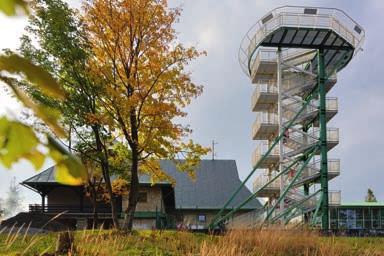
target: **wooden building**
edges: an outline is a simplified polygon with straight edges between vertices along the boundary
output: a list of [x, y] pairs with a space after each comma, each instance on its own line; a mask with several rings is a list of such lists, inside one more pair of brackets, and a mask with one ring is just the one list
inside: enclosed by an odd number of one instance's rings
[[[137, 205], [134, 222], [134, 229], [175, 228], [184, 228], [194, 230], [205, 230], [213, 218], [223, 206], [227, 200], [241, 184], [235, 160], [202, 160], [196, 171], [196, 180], [192, 180], [188, 175], [177, 170], [174, 162], [167, 160], [160, 160], [161, 167], [166, 173], [175, 179], [176, 183], [174, 187], [167, 181], [151, 184], [149, 176], [143, 175], [139, 177], [140, 184], [139, 201]], [[83, 228], [91, 223], [93, 207], [90, 200], [85, 194], [83, 186], [68, 186], [57, 183], [55, 179], [55, 167], [52, 167], [20, 183], [40, 194], [42, 199], [41, 204], [34, 204], [29, 206], [29, 212], [40, 212], [46, 215], [55, 215], [62, 213], [61, 218], [74, 220], [76, 228]], [[109, 205], [101, 202], [98, 206], [99, 219], [107, 225], [111, 220], [111, 213]], [[247, 188], [243, 187], [234, 201], [228, 206], [228, 210], [238, 205], [252, 194]], [[127, 196], [118, 196], [117, 201], [117, 210], [121, 221], [123, 221], [123, 214], [128, 204]], [[257, 209], [261, 207], [260, 203], [255, 199], [247, 204], [238, 214]]]

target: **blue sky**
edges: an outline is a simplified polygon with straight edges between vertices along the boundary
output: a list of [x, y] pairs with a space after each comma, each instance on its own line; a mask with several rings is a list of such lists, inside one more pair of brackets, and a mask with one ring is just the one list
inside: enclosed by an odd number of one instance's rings
[[[380, 19], [384, 11], [384, 1], [379, 0], [353, 1], [290, 1], [256, 0], [186, 0], [182, 1], [172, 0], [170, 6], [182, 6], [184, 10], [179, 23], [176, 26], [180, 41], [188, 45], [195, 45], [200, 49], [208, 51], [208, 56], [195, 61], [191, 66], [194, 81], [205, 86], [204, 94], [192, 103], [187, 110], [189, 114], [186, 120], [194, 131], [192, 138], [208, 147], [213, 139], [217, 141], [216, 150], [218, 159], [236, 159], [241, 179], [245, 177], [251, 169], [251, 154], [256, 144], [251, 138], [251, 126], [256, 116], [249, 110], [253, 87], [249, 80], [242, 72], [238, 63], [237, 55], [240, 42], [243, 36], [250, 27], [270, 10], [283, 5], [297, 5], [335, 7], [344, 10], [362, 26], [366, 32], [364, 51], [359, 53], [343, 71], [338, 74], [338, 82], [329, 95], [339, 97], [339, 112], [329, 125], [340, 128], [340, 144], [330, 152], [329, 157], [341, 159], [341, 176], [330, 182], [331, 189], [342, 190], [342, 201], [363, 200], [368, 187], [372, 188], [378, 200], [384, 200], [384, 172], [383, 168], [384, 162], [383, 152], [384, 140], [382, 133], [384, 129], [384, 109], [383, 66], [379, 60], [384, 55], [383, 38], [384, 24]], [[26, 23], [24, 18], [6, 18], [0, 14], [1, 35], [0, 48], [15, 48], [18, 44], [18, 38], [21, 34]], [[21, 163], [6, 171], [0, 165], [0, 197], [4, 197], [9, 182], [14, 175], [20, 181], [36, 173], [29, 164]], [[1, 91], [0, 100], [0, 113], [17, 113], [18, 108], [16, 103]], [[25, 189], [26, 202], [39, 201], [39, 197]], [[79, 6], [79, 1], [68, 1], [74, 6]]]

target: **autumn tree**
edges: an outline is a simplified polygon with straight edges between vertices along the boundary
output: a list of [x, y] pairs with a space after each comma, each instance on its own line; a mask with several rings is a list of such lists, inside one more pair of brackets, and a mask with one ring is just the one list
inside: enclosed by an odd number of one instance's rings
[[111, 130], [115, 129], [129, 145], [131, 156], [131, 167], [126, 171], [130, 174], [128, 206], [126, 212], [124, 229], [132, 230], [133, 218], [138, 199], [139, 179], [138, 181], [139, 170], [150, 175], [154, 181], [161, 179], [172, 179], [161, 170], [158, 159], [171, 159], [175, 161], [179, 170], [187, 172], [192, 176], [194, 169], [199, 162], [201, 156], [209, 150], [190, 140], [185, 140], [191, 131], [189, 127], [176, 122], [181, 117], [185, 117], [184, 107], [191, 103], [191, 100], [202, 93], [203, 88], [191, 81], [190, 73], [185, 70], [187, 63], [205, 53], [197, 51], [194, 47], [185, 47], [178, 42], [176, 33], [173, 26], [178, 20], [181, 10], [177, 8], [172, 9], [168, 7], [166, 0], [88, 0], [83, 7], [87, 36], [94, 55], [90, 67], [93, 73], [102, 81], [104, 96], [100, 100], [103, 110], [103, 114], [94, 116], [95, 120], [104, 117]]

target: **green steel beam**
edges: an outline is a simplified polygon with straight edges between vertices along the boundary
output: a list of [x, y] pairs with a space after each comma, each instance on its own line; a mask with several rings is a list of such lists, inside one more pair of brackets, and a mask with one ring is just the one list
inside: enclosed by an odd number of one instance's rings
[[[304, 195], [308, 196], [309, 194], [310, 180], [308, 183], [304, 183], [303, 186], [304, 191]], [[307, 126], [305, 126], [302, 128], [303, 132], [308, 133], [309, 128], [307, 127], [309, 126], [307, 123]], [[304, 223], [307, 223], [308, 221], [308, 213], [304, 213]], [[314, 120], [312, 120], [310, 124], [313, 124]]]
[[319, 110], [320, 138], [320, 155], [321, 159], [320, 174], [320, 179], [322, 194], [321, 212], [322, 216], [322, 230], [329, 230], [328, 192], [328, 177], [327, 144], [327, 138], [326, 115], [326, 96], [325, 81], [326, 77], [325, 73], [324, 56], [324, 49], [319, 49], [318, 54], [318, 76], [319, 98], [320, 105]]
[[321, 192], [320, 196], [320, 200], [319, 200], [315, 211], [312, 217], [311, 224], [314, 225], [315, 225], [316, 218], [321, 207], [323, 198], [323, 194]]
[[236, 196], [240, 191], [241, 189], [254, 173], [258, 168], [260, 165], [282, 138], [287, 129], [293, 125], [293, 124], [306, 107], [314, 97], [314, 96], [313, 92], [307, 99], [308, 100], [304, 103], [302, 107], [289, 122], [288, 124], [274, 141], [267, 151], [260, 159], [253, 168], [252, 170], [230, 198], [220, 210], [213, 219], [211, 223], [211, 224], [216, 223], [216, 220], [220, 217], [223, 212]]
[[309, 162], [310, 160], [314, 155], [318, 147], [318, 145], [313, 146], [310, 151], [311, 152], [309, 157], [303, 162], [303, 164], [296, 173], [291, 182], [284, 190], [281, 194], [280, 192], [280, 196], [277, 201], [268, 212], [266, 217], [266, 221], [268, 220], [272, 213], [275, 209], [278, 204], [284, 199], [289, 190], [295, 182]]
[[300, 160], [300, 158], [297, 158], [297, 159], [287, 166], [284, 170], [274, 177], [269, 181], [257, 190], [242, 203], [240, 205], [233, 209], [225, 215], [220, 218], [213, 219], [209, 226], [210, 228], [214, 228], [217, 224], [231, 217], [233, 214], [234, 213], [240, 209], [250, 201], [255, 198], [257, 193], [266, 187], [273, 182], [282, 175], [288, 172], [288, 170]]
[[[310, 183], [308, 182], [309, 183], [304, 183], [303, 186], [304, 191], [304, 195], [308, 196], [309, 195], [309, 191]], [[309, 219], [309, 213], [304, 213], [304, 222], [307, 223], [308, 223]]]
[[[328, 78], [325, 73], [324, 56], [324, 49], [319, 49], [316, 57], [318, 61], [318, 88], [305, 97], [306, 102], [293, 118], [274, 141], [268, 150], [256, 164], [250, 173], [214, 218], [210, 225], [211, 228], [215, 227], [216, 225], [230, 216], [255, 197], [255, 193], [248, 198], [240, 205], [222, 217], [223, 212], [236, 196], [245, 184], [258, 168], [258, 167], [270, 153], [277, 144], [282, 138], [285, 132], [295, 121], [312, 99], [314, 98], [318, 90], [320, 101], [320, 109], [319, 113], [320, 131], [321, 173], [320, 178], [322, 190], [326, 190], [326, 195], [324, 196], [324, 191], [322, 192], [321, 211], [323, 213], [322, 216], [323, 230], [326, 225], [328, 230], [329, 225], [328, 214], [328, 186], [327, 153], [326, 127], [325, 108], [325, 82]], [[338, 68], [339, 64], [342, 64], [342, 57], [338, 64], [330, 73], [335, 72]], [[272, 180], [260, 189], [261, 189], [273, 182], [275, 179]], [[280, 174], [274, 178], [280, 177]], [[321, 124], [325, 121], [325, 125]], [[345, 55], [349, 52], [345, 52], [344, 57]]]
[[314, 193], [310, 195], [302, 200], [294, 204], [288, 208], [283, 212], [276, 216], [271, 219], [271, 222], [273, 222], [280, 218], [284, 216], [286, 216], [294, 209], [301, 205], [308, 200], [313, 197], [317, 195], [321, 190], [319, 190]]

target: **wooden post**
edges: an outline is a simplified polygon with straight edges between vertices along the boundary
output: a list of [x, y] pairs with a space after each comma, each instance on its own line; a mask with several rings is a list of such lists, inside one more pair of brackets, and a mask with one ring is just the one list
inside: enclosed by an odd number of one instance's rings
[[41, 194], [42, 202], [41, 207], [42, 205], [41, 212], [44, 213], [45, 211], [45, 198], [46, 194], [44, 193]]
[[80, 212], [83, 212], [84, 210], [84, 195], [83, 191], [80, 191]]

